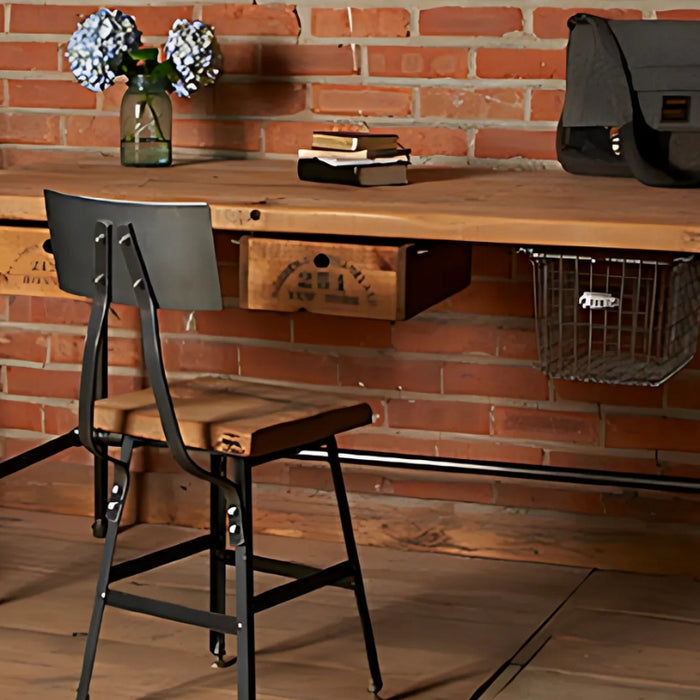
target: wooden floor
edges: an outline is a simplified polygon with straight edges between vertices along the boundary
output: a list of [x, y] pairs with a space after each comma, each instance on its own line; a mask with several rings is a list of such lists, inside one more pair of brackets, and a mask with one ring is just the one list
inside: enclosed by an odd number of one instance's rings
[[[555, 566], [364, 548], [361, 554], [385, 682], [380, 698], [438, 700], [476, 698], [506, 700], [680, 700], [700, 697], [700, 583], [689, 578], [635, 575]], [[88, 519], [0, 508], [0, 699], [72, 699], [77, 687], [101, 544], [90, 536]], [[368, 675], [351, 592], [330, 588], [260, 614], [257, 619], [259, 700], [357, 700], [370, 697], [365, 691]], [[108, 608], [91, 691], [92, 700], [203, 700], [235, 697], [235, 666], [225, 669], [211, 668], [206, 636], [202, 630]], [[200, 556], [120, 584], [145, 595], [163, 593], [176, 602], [206, 605], [206, 557]], [[342, 558], [336, 545], [260, 536], [257, 553], [323, 565]], [[179, 527], [135, 526], [121, 535], [121, 558], [187, 537], [191, 532]], [[255, 579], [261, 589], [272, 580], [268, 575]]]

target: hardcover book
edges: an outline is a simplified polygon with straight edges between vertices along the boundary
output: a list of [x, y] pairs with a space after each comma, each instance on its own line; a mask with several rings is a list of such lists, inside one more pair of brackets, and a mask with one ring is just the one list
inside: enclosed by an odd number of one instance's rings
[[297, 169], [298, 175], [301, 180], [353, 185], [358, 186], [398, 185], [407, 184], [407, 162], [386, 163], [368, 163], [360, 165], [350, 164], [332, 165], [316, 158], [297, 160]]
[[398, 138], [396, 134], [339, 131], [314, 131], [312, 137], [312, 148], [354, 151], [365, 149], [376, 149], [397, 148]]
[[386, 162], [407, 161], [411, 152], [410, 148], [368, 149], [350, 151], [346, 151], [334, 149], [300, 148], [298, 151], [298, 158], [331, 158], [341, 160], [349, 160], [370, 159], [376, 162]]

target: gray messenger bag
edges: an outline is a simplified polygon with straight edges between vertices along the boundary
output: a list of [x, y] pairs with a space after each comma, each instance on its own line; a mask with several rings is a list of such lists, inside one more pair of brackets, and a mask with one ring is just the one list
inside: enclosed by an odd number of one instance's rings
[[576, 14], [569, 19], [570, 36], [567, 51], [567, 77], [565, 101], [557, 132], [557, 156], [566, 171], [577, 174], [608, 176], [633, 176], [647, 185], [665, 187], [700, 187], [700, 21], [644, 20], [608, 20], [589, 14]]

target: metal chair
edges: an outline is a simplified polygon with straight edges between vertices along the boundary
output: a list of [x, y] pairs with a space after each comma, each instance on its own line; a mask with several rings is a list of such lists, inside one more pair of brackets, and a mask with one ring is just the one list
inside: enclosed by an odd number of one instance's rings
[[[224, 378], [206, 377], [169, 383], [163, 369], [156, 309], [209, 310], [222, 308], [209, 208], [206, 204], [163, 204], [99, 200], [45, 190], [45, 200], [60, 289], [93, 299], [84, 350], [79, 401], [79, 435], [81, 443], [98, 457], [109, 459], [114, 468], [114, 482], [107, 508], [107, 530], [77, 699], [89, 699], [89, 688], [104, 607], [109, 605], [210, 629], [210, 652], [225, 666], [226, 634], [236, 634], [238, 699], [255, 699], [254, 614], [329, 584], [353, 589], [355, 595], [370, 668], [370, 692], [378, 692], [383, 686], [335, 439], [335, 434], [371, 422], [371, 410], [367, 404], [336, 398], [325, 393]], [[321, 569], [253, 555], [251, 469], [257, 465], [311, 447], [325, 447], [328, 453], [347, 556], [343, 562]], [[134, 447], [166, 444], [181, 469], [210, 483], [210, 529], [208, 534], [116, 565], [112, 564], [123, 507], [129, 488], [129, 464]], [[107, 317], [111, 302], [138, 306], [145, 362], [150, 388], [114, 397], [100, 398], [95, 388], [101, 385], [107, 361]], [[203, 610], [111, 589], [112, 583], [207, 550], [210, 554], [210, 607]], [[253, 569], [286, 576], [292, 580], [256, 595], [253, 588]], [[226, 564], [235, 566], [236, 615], [225, 614]], [[190, 457], [191, 450], [210, 454], [210, 470], [202, 468]], [[109, 446], [120, 446], [118, 459], [106, 453]], [[227, 466], [232, 461], [232, 480]]]

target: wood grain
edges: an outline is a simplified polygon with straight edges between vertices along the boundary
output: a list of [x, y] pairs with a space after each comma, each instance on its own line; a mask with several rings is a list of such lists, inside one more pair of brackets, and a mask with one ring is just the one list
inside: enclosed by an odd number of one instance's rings
[[214, 228], [256, 232], [284, 232], [429, 240], [456, 240], [514, 244], [700, 252], [700, 196], [697, 190], [650, 188], [633, 179], [581, 177], [558, 171], [514, 172], [420, 166], [409, 167], [409, 185], [401, 188], [366, 188], [359, 196], [356, 188], [298, 181], [294, 161], [259, 160], [194, 163], [143, 173], [114, 164], [84, 162], [50, 167], [0, 171], [0, 218], [35, 221], [45, 220], [42, 191], [46, 187], [73, 194], [143, 201], [205, 201], [211, 205]]
[[[325, 392], [209, 377], [203, 377], [186, 381], [170, 383], [170, 391], [183, 440], [188, 447], [216, 451], [242, 457], [262, 455], [314, 443], [339, 433], [371, 422], [371, 410], [368, 404], [336, 397]], [[149, 388], [100, 400], [95, 403], [95, 427], [109, 432], [122, 433], [151, 440], [165, 440], [153, 394]]]

